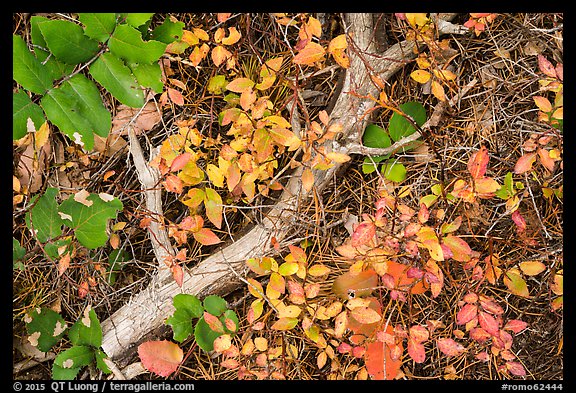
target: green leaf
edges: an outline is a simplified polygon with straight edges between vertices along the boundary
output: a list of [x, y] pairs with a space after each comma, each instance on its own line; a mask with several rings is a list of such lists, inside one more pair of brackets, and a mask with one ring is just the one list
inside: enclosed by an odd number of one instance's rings
[[374, 124], [369, 124], [366, 128], [363, 135], [363, 145], [367, 147], [380, 148], [386, 148], [391, 146], [391, 141], [387, 131], [384, 129]]
[[515, 195], [516, 191], [515, 193], [514, 184], [512, 178], [512, 174], [513, 173], [509, 172], [505, 175], [504, 182], [504, 183], [502, 187], [496, 191], [495, 195], [500, 198], [504, 200], [506, 200]]
[[87, 61], [94, 57], [98, 52], [99, 48], [98, 42], [84, 35], [84, 31], [81, 26], [69, 21], [61, 20], [50, 20], [37, 24], [43, 36], [47, 46], [56, 58], [67, 64], [79, 64]]
[[154, 14], [155, 13], [122, 13], [121, 15], [129, 25], [134, 27], [138, 27], [149, 21]]
[[194, 329], [194, 333], [195, 339], [197, 343], [204, 351], [208, 352], [213, 350], [213, 344], [215, 339], [221, 335], [221, 333], [214, 332], [205, 321], [202, 316], [197, 322]]
[[64, 368], [59, 366], [54, 363], [53, 362], [52, 373], [52, 379], [55, 380], [74, 380], [74, 379], [77, 375], [81, 369], [80, 367], [78, 368]]
[[35, 235], [39, 242], [43, 243], [62, 234], [62, 229], [61, 227], [64, 223], [58, 213], [58, 206], [55, 198], [59, 190], [55, 188], [47, 188], [45, 192], [41, 197], [35, 196], [30, 203], [34, 205], [26, 214], [25, 217], [25, 221], [28, 228], [35, 233]]
[[32, 101], [28, 95], [23, 91], [21, 91], [13, 94], [13, 140], [17, 140], [27, 135], [27, 124], [29, 117], [35, 125], [37, 131], [45, 121], [44, 113], [41, 107], [34, 103]]
[[[413, 125], [404, 117], [398, 113], [394, 113], [391, 118], [389, 124], [389, 133], [391, 138], [396, 142], [405, 137], [410, 135], [416, 131]], [[400, 110], [407, 115], [413, 118], [415, 122], [418, 126], [422, 126], [426, 121], [426, 110], [419, 102], [411, 101], [398, 106]]]
[[227, 310], [227, 304], [225, 300], [219, 296], [214, 295], [210, 295], [205, 298], [203, 302], [204, 308], [207, 312], [215, 316], [220, 316], [223, 312]]
[[37, 94], [45, 94], [47, 90], [52, 89], [52, 79], [49, 70], [44, 67], [40, 62], [28, 49], [26, 44], [22, 38], [17, 35], [13, 35], [13, 79], [26, 89]]
[[98, 135], [105, 138], [107, 137], [111, 128], [111, 115], [104, 105], [98, 89], [93, 82], [81, 74], [77, 74], [61, 86], [62, 91], [69, 94], [70, 96], [77, 97], [77, 102], [80, 110], [80, 114], [88, 121], [92, 128], [92, 131]]
[[21, 246], [19, 241], [13, 237], [13, 262], [14, 262], [23, 258], [26, 252], [26, 249]]
[[200, 318], [203, 314], [203, 307], [201, 302], [196, 296], [187, 294], [178, 294], [173, 299], [173, 303], [175, 308], [175, 312], [171, 317], [167, 319], [166, 323], [172, 327], [174, 341], [182, 342], [188, 338], [193, 333], [192, 318]]
[[109, 47], [111, 52], [118, 57], [124, 59], [130, 63], [151, 63], [157, 61], [163, 54], [167, 44], [157, 41], [152, 40], [148, 41], [143, 41], [141, 33], [133, 27], [126, 25], [118, 25], [109, 41]]
[[41, 105], [45, 112], [48, 119], [58, 127], [60, 131], [67, 135], [70, 139], [82, 145], [88, 151], [92, 150], [94, 142], [92, 126], [83, 115], [85, 108], [82, 107], [82, 103], [78, 97], [71, 95], [64, 90], [60, 88], [50, 90], [41, 100]]
[[[225, 328], [225, 329], [228, 333], [232, 335], [236, 334], [239, 324], [239, 320], [237, 314], [232, 310], [226, 310], [223, 315], [220, 319]], [[231, 331], [227, 326], [225, 322], [226, 319], [229, 319], [233, 321], [236, 327], [236, 331]]]
[[161, 42], [168, 44], [172, 43], [174, 41], [181, 39], [183, 34], [184, 23], [179, 21], [173, 22], [167, 17], [164, 21], [162, 25], [157, 26], [152, 32], [152, 39]]
[[110, 36], [113, 32], [116, 25], [116, 15], [113, 13], [80, 13], [78, 14], [80, 22], [85, 26], [84, 34], [89, 37], [98, 41], [103, 42], [109, 39]]
[[60, 239], [53, 241], [48, 241], [44, 246], [44, 250], [45, 254], [54, 260], [59, 259], [61, 254], [58, 251], [59, 248], [66, 246], [65, 252], [69, 251], [69, 246], [71, 243], [71, 238], [69, 237], [65, 239]]
[[75, 345], [70, 348], [59, 354], [54, 360], [54, 364], [64, 369], [70, 369], [81, 368], [87, 366], [93, 362], [94, 358], [94, 349], [86, 346], [79, 346]]
[[27, 331], [29, 335], [29, 341], [41, 351], [44, 352], [48, 352], [63, 336], [67, 328], [66, 323], [62, 317], [56, 312], [50, 309], [44, 308], [36, 308], [25, 317]]
[[389, 157], [389, 155], [385, 155], [387, 156], [373, 156], [371, 161], [369, 157], [365, 157], [362, 166], [362, 172], [365, 174], [369, 174], [373, 172], [377, 169], [378, 163], [385, 159]]
[[108, 238], [106, 231], [106, 227], [108, 220], [116, 217], [118, 211], [123, 210], [123, 204], [119, 199], [115, 198], [110, 201], [104, 201], [98, 194], [91, 194], [86, 198], [93, 203], [90, 207], [74, 200], [74, 195], [72, 195], [60, 205], [59, 211], [72, 217], [72, 223], [67, 219], [64, 223], [74, 230], [76, 236], [79, 242], [86, 247], [92, 249], [102, 246], [107, 242]]
[[94, 310], [89, 306], [87, 306], [82, 315], [70, 329], [68, 335], [73, 345], [82, 346], [87, 346], [99, 349], [102, 344], [102, 328]]
[[109, 265], [107, 269], [109, 273], [108, 280], [110, 285], [113, 285], [115, 283], [118, 272], [123, 269], [126, 264], [131, 258], [129, 253], [123, 249], [116, 249], [111, 252], [108, 258]]
[[388, 161], [388, 162], [382, 165], [381, 172], [388, 180], [396, 182], [402, 182], [406, 177], [407, 172], [405, 167], [400, 163], [392, 161]]
[[66, 64], [58, 60], [53, 56], [51, 54], [47, 47], [46, 43], [38, 26], [38, 24], [46, 21], [50, 21], [50, 19], [39, 16], [32, 16], [30, 19], [32, 44], [34, 45], [34, 52], [37, 58], [49, 72], [52, 80], [59, 79], [65, 75], [68, 75], [72, 73], [74, 69], [74, 65]]
[[101, 370], [102, 372], [106, 374], [110, 374], [112, 372], [111, 371], [108, 366], [103, 360], [108, 358], [107, 354], [101, 350], [97, 349], [99, 350], [95, 350], [94, 355], [95, 355], [96, 363], [97, 368]]
[[225, 87], [228, 83], [225, 75], [215, 75], [209, 79], [207, 89], [210, 93], [215, 94], [221, 94]]
[[122, 103], [131, 107], [140, 107], [144, 105], [144, 93], [140, 87], [136, 79], [129, 68], [117, 57], [111, 53], [105, 53], [94, 62], [90, 69], [90, 73], [94, 79], [107, 89], [110, 93]]
[[145, 87], [152, 88], [156, 93], [160, 93], [163, 91], [164, 85], [161, 79], [162, 77], [162, 72], [158, 63], [148, 64], [138, 64], [134, 63], [129, 65], [139, 84]]

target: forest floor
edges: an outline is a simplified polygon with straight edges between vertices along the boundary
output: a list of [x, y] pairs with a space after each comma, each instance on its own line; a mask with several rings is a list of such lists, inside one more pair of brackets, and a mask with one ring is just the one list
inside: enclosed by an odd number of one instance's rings
[[[429, 208], [434, 220], [450, 222], [460, 215], [462, 222], [457, 234], [476, 252], [476, 265], [497, 267], [502, 274], [479, 292], [496, 301], [504, 310], [505, 321], [521, 320], [529, 326], [514, 337], [509, 360], [490, 345], [469, 339], [467, 328], [454, 322], [464, 295], [480, 285], [474, 278], [474, 263], [439, 261], [445, 285], [435, 298], [428, 294], [407, 295], [407, 300], [384, 301], [390, 323], [406, 328], [429, 321], [441, 321], [432, 334], [460, 339], [466, 349], [454, 356], [445, 356], [431, 340], [425, 343], [426, 360], [420, 364], [404, 352], [399, 378], [425, 380], [461, 379], [480, 380], [510, 379], [563, 380], [563, 313], [558, 286], [563, 270], [563, 165], [550, 151], [562, 152], [563, 132], [542, 120], [534, 96], [544, 96], [554, 101], [554, 93], [539, 89], [545, 76], [539, 68], [539, 54], [555, 65], [563, 62], [562, 14], [500, 14], [482, 34], [469, 33], [449, 36], [452, 70], [460, 77], [444, 88], [450, 98], [473, 79], [477, 79], [471, 90], [444, 115], [442, 122], [427, 133], [423, 147], [393, 156], [406, 167], [406, 178], [399, 183], [386, 180], [378, 171], [366, 174], [362, 169], [364, 157], [356, 154], [341, 173], [321, 193], [299, 207], [301, 231], [290, 235], [306, 250], [308, 263], [327, 265], [330, 273], [322, 278], [320, 297], [327, 306], [335, 297], [329, 292], [335, 280], [351, 267], [337, 250], [355, 232], [353, 224], [375, 216], [377, 202], [389, 194], [419, 213], [421, 198], [431, 194], [432, 186], [445, 181], [445, 190], [452, 191], [458, 179], [470, 180], [470, 157], [484, 145], [489, 153], [486, 175], [503, 185], [507, 174], [513, 172], [512, 192], [517, 198], [519, 218], [508, 213], [510, 205], [504, 197], [477, 198], [471, 203], [455, 198], [455, 202]], [[38, 185], [28, 183], [29, 194], [14, 190], [13, 236], [27, 252], [13, 269], [13, 378], [18, 379], [51, 379], [52, 360], [43, 361], [21, 347], [27, 336], [25, 315], [36, 307], [48, 307], [60, 313], [71, 325], [90, 303], [102, 322], [148, 284], [156, 266], [146, 228], [141, 225], [143, 206], [141, 186], [128, 152], [128, 137], [117, 133], [110, 147], [96, 146], [94, 153], [86, 154], [63, 135], [53, 131]], [[230, 368], [220, 355], [201, 350], [191, 338], [180, 344], [185, 358], [170, 380], [230, 380], [240, 378], [239, 365], [259, 371], [244, 378], [277, 378], [311, 380], [367, 378], [365, 359], [346, 351], [339, 340], [327, 340], [331, 351], [319, 347], [300, 327], [280, 332], [270, 328], [272, 318], [258, 331], [247, 319], [254, 297], [245, 284], [224, 297], [240, 319], [236, 344], [240, 349], [252, 338], [263, 337], [269, 349], [277, 345], [296, 349], [296, 356], [269, 356], [270, 368], [263, 367], [257, 352], [267, 352], [262, 340], [251, 355], [240, 355], [240, 364]], [[50, 186], [65, 192], [82, 189], [111, 194], [123, 201], [123, 208], [115, 222], [125, 222], [116, 232], [121, 244], [109, 244], [73, 262], [62, 276], [53, 262], [46, 259], [26, 225], [27, 199]], [[226, 102], [205, 90], [210, 78], [222, 71], [206, 60], [201, 68], [188, 65], [187, 54], [165, 56], [172, 88], [181, 92], [184, 106], [167, 101], [160, 122], [140, 136], [156, 147], [173, 134], [184, 120], [196, 119], [201, 132], [216, 139], [221, 129], [216, 120]], [[226, 26], [237, 26], [244, 36], [236, 51], [239, 74], [256, 75], [260, 63], [253, 51], [265, 49], [268, 56], [288, 53], [282, 30], [268, 15], [233, 15]], [[418, 68], [414, 61], [388, 80], [387, 94], [395, 103], [419, 102], [430, 116], [438, 101], [427, 85], [416, 82], [410, 74]], [[325, 72], [308, 79], [301, 87], [309, 119], [315, 119], [321, 110], [328, 110], [338, 91], [338, 72]], [[225, 212], [225, 226], [214, 232], [223, 238], [239, 236], [266, 211], [259, 209], [228, 208]], [[381, 16], [379, 33], [392, 44], [404, 38], [406, 31], [392, 13]], [[163, 211], [167, 221], [178, 222], [189, 212], [174, 193], [163, 192]], [[194, 26], [213, 33], [216, 22], [213, 14], [173, 14], [190, 31]], [[14, 175], [23, 186], [22, 168], [31, 165], [29, 145], [14, 143]], [[125, 250], [129, 260], [110, 282], [109, 270], [101, 269], [114, 249]], [[189, 242], [188, 269], [218, 248]], [[527, 141], [544, 152], [535, 156], [531, 169], [520, 174], [514, 173], [518, 160], [531, 150]], [[326, 41], [343, 32], [339, 17], [324, 14]], [[387, 128], [392, 110], [381, 108], [372, 114], [371, 123]], [[29, 18], [15, 13], [13, 34], [29, 33]], [[502, 365], [512, 358], [521, 363], [526, 376], [507, 372]], [[510, 271], [526, 285], [527, 295], [505, 279]], [[544, 270], [532, 275], [522, 262], [543, 263]], [[252, 201], [254, 206], [271, 205], [276, 193]], [[94, 370], [81, 373], [79, 378], [108, 379]], [[92, 279], [87, 295], [79, 296], [78, 285]], [[468, 14], [459, 14], [451, 23], [462, 24], [468, 20]], [[147, 371], [136, 379], [164, 379]], [[284, 247], [274, 257], [280, 262], [289, 250]], [[114, 120], [119, 110], [107, 95]], [[278, 90], [278, 101], [293, 93]], [[288, 165], [290, 158], [279, 159], [279, 169]], [[158, 339], [172, 340], [169, 328]], [[62, 342], [52, 350], [57, 353], [68, 344]], [[475, 357], [486, 350], [488, 362]]]

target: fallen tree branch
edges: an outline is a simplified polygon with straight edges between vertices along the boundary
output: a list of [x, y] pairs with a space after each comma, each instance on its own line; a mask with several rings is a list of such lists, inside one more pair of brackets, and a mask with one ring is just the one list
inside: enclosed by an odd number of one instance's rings
[[[238, 240], [222, 248], [186, 272], [181, 289], [175, 282], [169, 270], [162, 267], [164, 253], [173, 254], [169, 239], [160, 230], [155, 233], [150, 229], [151, 239], [161, 240], [162, 244], [153, 245], [159, 269], [147, 288], [131, 298], [129, 302], [102, 323], [103, 335], [103, 349], [112, 359], [118, 359], [134, 348], [146, 334], [164, 325], [164, 321], [173, 313], [172, 298], [179, 293], [195, 294], [200, 297], [210, 294], [225, 294], [238, 287], [243, 282], [236, 278], [247, 273], [245, 259], [263, 256], [271, 250], [270, 239], [274, 236], [279, 242], [294, 230], [294, 213], [298, 211], [299, 202], [308, 196], [303, 189], [301, 180], [302, 166], [295, 169], [278, 202], [260, 223]], [[360, 142], [370, 111], [376, 102], [365, 97], [376, 96], [380, 90], [371, 80], [370, 73], [375, 74], [383, 80], [387, 80], [415, 57], [415, 42], [407, 41], [396, 44], [379, 56], [375, 53], [373, 38], [372, 18], [370, 14], [346, 14], [344, 18], [353, 47], [350, 56], [351, 63], [346, 73], [342, 89], [331, 114], [332, 121], [340, 123], [345, 131], [340, 140], [326, 142], [326, 151], [349, 153], [347, 142], [351, 145]], [[320, 193], [346, 164], [336, 164], [326, 171], [314, 171], [314, 192]], [[144, 188], [150, 190], [150, 183], [145, 183], [140, 171], [144, 173], [149, 166], [137, 160], [139, 143], [132, 135], [130, 150]], [[147, 199], [158, 197], [151, 191], [147, 191], [145, 195], [150, 212], [161, 213], [161, 207]], [[455, 14], [440, 16], [444, 20], [450, 20]]]

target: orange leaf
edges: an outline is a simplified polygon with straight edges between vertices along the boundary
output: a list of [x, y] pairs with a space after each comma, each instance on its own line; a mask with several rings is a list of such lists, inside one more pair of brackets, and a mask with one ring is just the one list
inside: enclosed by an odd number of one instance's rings
[[546, 270], [546, 264], [545, 266], [542, 262], [536, 261], [524, 261], [519, 264], [519, 266], [523, 273], [529, 276], [534, 276], [539, 274], [545, 270]]
[[331, 40], [328, 46], [328, 52], [332, 54], [336, 51], [340, 51], [345, 49], [348, 47], [345, 33], [337, 36]]
[[543, 55], [539, 54], [538, 57], [538, 65], [541, 72], [550, 77], [555, 78], [557, 77], [555, 68], [554, 67], [550, 61], [543, 56]]
[[198, 66], [201, 61], [205, 58], [211, 48], [205, 43], [200, 46], [195, 46], [192, 52], [189, 56], [189, 60], [191, 61], [193, 66]]
[[330, 152], [326, 154], [327, 158], [337, 163], [344, 163], [350, 161], [351, 157], [344, 153]]
[[232, 91], [238, 93], [242, 93], [246, 91], [254, 86], [254, 82], [250, 79], [242, 77], [235, 79], [229, 83], [226, 87], [227, 90]]
[[417, 325], [415, 325], [409, 328], [409, 334], [412, 340], [419, 343], [426, 341], [429, 337], [429, 331], [423, 326]]
[[314, 176], [311, 170], [312, 169], [306, 168], [303, 172], [301, 177], [302, 181], [302, 185], [304, 189], [306, 192], [310, 192], [312, 188], [314, 185]]
[[533, 99], [537, 107], [542, 111], [546, 113], [547, 113], [551, 112], [553, 108], [551, 103], [550, 102], [547, 98], [540, 96], [533, 96]]
[[227, 37], [223, 38], [221, 42], [222, 42], [223, 45], [232, 45], [239, 41], [241, 37], [241, 33], [234, 27], [230, 27], [229, 30], [229, 34]]
[[517, 174], [522, 174], [532, 169], [532, 166], [536, 159], [536, 153], [527, 153], [520, 157], [516, 163], [514, 169], [514, 173]]
[[226, 21], [232, 14], [233, 13], [217, 13], [217, 21], [220, 23], [222, 23]]
[[232, 56], [232, 52], [231, 54], [227, 49], [220, 45], [219, 45], [212, 49], [212, 51], [211, 56], [214, 63], [217, 68], [219, 66], [225, 61]]
[[475, 190], [478, 194], [479, 197], [488, 197], [492, 196], [497, 190], [501, 188], [501, 186], [498, 182], [491, 178], [487, 177], [476, 179], [474, 184], [475, 186]]
[[407, 348], [409, 356], [413, 359], [415, 363], [423, 363], [425, 360], [425, 349], [423, 344], [414, 340], [415, 339], [409, 338]]
[[431, 86], [431, 91], [434, 96], [439, 100], [442, 101], [446, 101], [446, 97], [445, 94], [444, 89], [441, 84], [436, 81], [432, 81]]
[[224, 334], [220, 336], [219, 336], [215, 339], [213, 343], [213, 347], [216, 352], [221, 353], [225, 351], [231, 347], [232, 345], [231, 338], [229, 334]]
[[312, 276], [317, 277], [325, 275], [329, 273], [330, 273], [331, 269], [327, 266], [322, 264], [315, 264], [308, 269], [308, 274]]
[[[402, 362], [398, 357], [396, 360], [392, 360], [390, 348], [387, 344], [379, 341], [366, 344], [365, 360], [366, 368], [372, 379], [377, 380], [393, 380], [399, 373]], [[393, 334], [393, 328], [388, 325], [387, 333]]]
[[371, 293], [374, 288], [378, 286], [378, 276], [374, 270], [368, 269], [357, 274], [353, 274], [349, 272], [343, 274], [335, 279], [332, 288], [333, 293], [345, 300], [349, 298], [349, 293], [353, 293], [356, 297], [365, 296]]
[[240, 104], [243, 110], [248, 111], [252, 106], [252, 105], [256, 100], [256, 94], [253, 90], [252, 88], [248, 88], [241, 93], [240, 100]]
[[218, 317], [211, 314], [206, 311], [204, 311], [203, 316], [205, 322], [207, 323], [211, 330], [217, 333], [225, 333], [224, 326]]
[[521, 332], [523, 330], [527, 328], [528, 324], [528, 323], [525, 322], [520, 320], [511, 320], [506, 323], [506, 324], [503, 329], [512, 331], [513, 332], [517, 334]]
[[170, 169], [170, 171], [174, 172], [182, 169], [187, 163], [190, 159], [192, 155], [188, 152], [184, 152], [176, 157], [172, 162]]
[[68, 268], [69, 267], [71, 258], [69, 253], [67, 253], [59, 260], [58, 265], [58, 277], [60, 277]]
[[324, 59], [325, 49], [320, 45], [316, 43], [312, 42], [308, 42], [308, 44], [294, 57], [293, 62], [296, 64], [311, 65], [315, 63]]
[[183, 270], [180, 265], [176, 264], [173, 264], [170, 268], [171, 271], [174, 279], [178, 286], [182, 287], [183, 279]]
[[169, 87], [167, 89], [168, 96], [173, 103], [177, 105], [182, 106], [184, 105], [184, 99], [183, 95], [177, 90]]
[[538, 147], [537, 151], [540, 161], [548, 171], [552, 172], [554, 170], [555, 164], [555, 160], [550, 157], [549, 151]]
[[183, 359], [183, 350], [176, 344], [166, 340], [162, 341], [150, 341], [140, 344], [138, 348], [138, 353], [144, 367], [149, 371], [163, 377], [167, 377], [177, 369]]
[[482, 178], [485, 174], [487, 170], [487, 166], [489, 162], [489, 156], [487, 148], [483, 145], [480, 149], [472, 154], [468, 162], [467, 168], [473, 178], [476, 179]]
[[193, 235], [196, 241], [197, 241], [203, 245], [211, 245], [220, 243], [221, 241], [218, 237], [214, 232], [207, 228], [201, 228], [201, 229], [195, 232], [193, 232]]
[[179, 194], [183, 192], [183, 185], [182, 180], [178, 177], [174, 175], [169, 175], [163, 183], [162, 183], [167, 191], [172, 192]]

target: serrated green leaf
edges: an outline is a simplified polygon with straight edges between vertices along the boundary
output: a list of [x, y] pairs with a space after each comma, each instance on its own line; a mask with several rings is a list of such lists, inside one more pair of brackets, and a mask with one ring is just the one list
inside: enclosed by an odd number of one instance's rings
[[383, 164], [381, 169], [381, 173], [389, 180], [396, 182], [402, 182], [406, 177], [407, 172], [405, 166], [398, 162], [389, 161]]
[[112, 372], [111, 371], [108, 366], [104, 360], [108, 358], [107, 354], [101, 350], [97, 349], [99, 350], [95, 350], [94, 355], [96, 360], [96, 364], [97, 368], [101, 370], [102, 372], [106, 374], [110, 374]]
[[29, 117], [34, 124], [37, 131], [45, 121], [44, 113], [41, 107], [34, 103], [26, 93], [22, 91], [13, 94], [13, 140], [17, 140], [27, 135], [27, 124]]
[[111, 52], [116, 56], [125, 60], [130, 63], [137, 63], [142, 64], [155, 62], [161, 57], [164, 52], [167, 45], [162, 42], [153, 40], [147, 41], [143, 41], [141, 33], [136, 29], [128, 25], [118, 25], [109, 41], [109, 47]]
[[175, 308], [175, 312], [171, 317], [167, 319], [166, 324], [172, 326], [174, 341], [182, 342], [188, 338], [193, 332], [192, 318], [200, 318], [203, 314], [204, 309], [199, 299], [193, 295], [185, 294], [179, 294], [174, 297], [173, 302]]
[[68, 335], [73, 345], [82, 346], [87, 346], [99, 349], [102, 344], [102, 331], [100, 323], [94, 310], [89, 305], [84, 311], [82, 315], [69, 330]]
[[94, 142], [92, 126], [83, 115], [84, 109], [81, 102], [78, 97], [72, 96], [61, 89], [51, 89], [41, 100], [41, 105], [48, 119], [59, 128], [59, 130], [65, 134], [72, 140], [82, 145], [88, 151], [92, 150]]
[[108, 235], [106, 232], [107, 221], [116, 217], [117, 213], [123, 209], [123, 203], [117, 198], [107, 202], [103, 200], [96, 194], [90, 194], [86, 199], [93, 202], [91, 206], [87, 206], [74, 200], [74, 196], [72, 195], [60, 205], [59, 211], [72, 216], [72, 223], [68, 220], [64, 221], [65, 224], [74, 230], [76, 237], [81, 244], [90, 249], [96, 248], [104, 245], [108, 239]]
[[210, 295], [205, 298], [203, 302], [204, 309], [209, 313], [215, 316], [220, 316], [227, 309], [227, 305], [226, 300], [218, 296], [214, 295]]
[[45, 193], [41, 197], [36, 196], [32, 199], [31, 203], [35, 205], [25, 214], [25, 221], [28, 228], [35, 233], [35, 235], [39, 242], [43, 243], [62, 234], [62, 226], [64, 223], [58, 213], [58, 206], [55, 198], [59, 190], [51, 187], [46, 189]]
[[87, 36], [98, 41], [103, 42], [109, 39], [110, 36], [113, 32], [116, 25], [116, 15], [113, 13], [79, 13], [78, 15], [81, 23], [85, 26], [84, 33]]
[[[394, 113], [391, 118], [389, 124], [389, 134], [392, 140], [396, 142], [405, 137], [410, 135], [416, 131], [413, 125], [404, 117], [398, 113]], [[399, 106], [400, 111], [413, 118], [415, 122], [418, 126], [422, 126], [426, 121], [426, 110], [419, 102], [411, 101], [412, 102], [407, 102]]]
[[13, 79], [26, 89], [37, 94], [45, 94], [47, 90], [52, 89], [52, 79], [49, 70], [44, 67], [40, 62], [28, 49], [26, 44], [22, 38], [17, 35], [13, 35]]
[[197, 322], [194, 329], [194, 333], [195, 339], [197, 343], [204, 351], [208, 352], [213, 350], [213, 344], [215, 339], [221, 335], [221, 333], [214, 332], [205, 321], [202, 316]]
[[57, 59], [67, 64], [79, 64], [87, 61], [91, 59], [98, 53], [99, 47], [98, 42], [86, 36], [82, 27], [72, 22], [63, 20], [50, 20], [37, 24], [40, 30], [48, 48]]
[[91, 67], [89, 72], [95, 80], [103, 86], [116, 98], [122, 103], [131, 107], [140, 107], [144, 105], [144, 94], [131, 70], [117, 57], [111, 53], [105, 53], [96, 60]]
[[162, 81], [162, 72], [158, 63], [148, 64], [138, 64], [134, 63], [129, 66], [136, 78], [139, 84], [145, 87], [152, 88], [156, 93], [160, 93], [163, 91], [164, 85]]
[[27, 331], [30, 337], [29, 340], [33, 345], [37, 343], [36, 347], [43, 352], [48, 352], [63, 336], [66, 330], [66, 323], [62, 317], [56, 312], [50, 309], [44, 308], [37, 308], [32, 310], [25, 319]]
[[162, 24], [158, 26], [153, 30], [151, 35], [152, 39], [161, 42], [168, 44], [172, 43], [174, 41], [181, 39], [183, 34], [184, 23], [179, 21], [173, 22], [167, 17]]
[[81, 369], [80, 367], [78, 368], [63, 368], [53, 363], [52, 372], [52, 379], [55, 380], [74, 380], [74, 379], [77, 375]]

